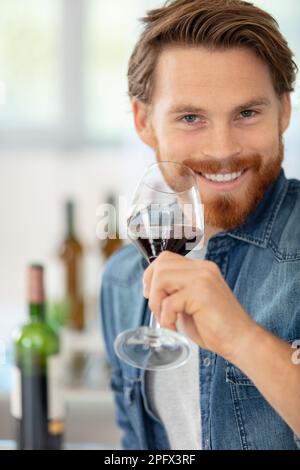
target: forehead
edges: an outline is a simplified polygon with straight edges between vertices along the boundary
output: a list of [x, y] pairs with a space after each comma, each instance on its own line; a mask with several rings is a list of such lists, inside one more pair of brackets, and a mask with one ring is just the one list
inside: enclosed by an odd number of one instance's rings
[[195, 102], [203, 107], [206, 101], [211, 104], [211, 102], [237, 105], [250, 99], [254, 96], [265, 96], [271, 99], [275, 97], [275, 93], [270, 72], [268, 66], [249, 49], [235, 49], [211, 51], [203, 47], [186, 47], [172, 46], [162, 51], [157, 63], [155, 74], [155, 83], [153, 101], [158, 101], [173, 105], [175, 101]]

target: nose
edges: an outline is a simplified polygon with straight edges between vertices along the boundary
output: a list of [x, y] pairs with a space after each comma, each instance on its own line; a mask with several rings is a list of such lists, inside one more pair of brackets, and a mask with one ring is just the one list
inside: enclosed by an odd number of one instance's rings
[[239, 155], [242, 150], [241, 146], [229, 125], [230, 124], [219, 124], [211, 127], [206, 134], [206, 138], [204, 142], [202, 140], [202, 150], [203, 156], [210, 159], [225, 160], [229, 160]]

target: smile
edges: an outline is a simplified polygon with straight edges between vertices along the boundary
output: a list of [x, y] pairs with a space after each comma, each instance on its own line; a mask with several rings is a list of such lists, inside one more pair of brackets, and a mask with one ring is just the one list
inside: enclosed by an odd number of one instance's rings
[[218, 173], [214, 174], [198, 173], [197, 174], [199, 178], [202, 185], [204, 184], [212, 189], [225, 191], [229, 191], [234, 189], [240, 185], [243, 182], [250, 170], [251, 169], [245, 169], [239, 172], [229, 173]]
[[205, 178], [211, 181], [224, 182], [234, 181], [235, 180], [240, 177], [243, 173], [243, 171], [238, 172], [225, 174], [202, 174]]

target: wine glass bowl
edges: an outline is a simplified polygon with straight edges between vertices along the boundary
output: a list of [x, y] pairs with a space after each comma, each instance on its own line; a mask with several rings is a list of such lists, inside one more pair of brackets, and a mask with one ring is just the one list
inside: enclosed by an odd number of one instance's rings
[[[150, 265], [163, 251], [170, 251], [184, 256], [199, 245], [203, 238], [204, 230], [203, 214], [200, 197], [197, 178], [194, 172], [187, 166], [173, 162], [160, 162], [152, 165], [148, 168], [136, 190], [131, 207], [127, 223], [128, 229], [128, 237], [137, 248]], [[163, 370], [177, 367], [185, 363], [189, 357], [190, 347], [188, 339], [180, 333], [167, 329], [160, 328], [152, 312], [151, 314], [150, 325], [124, 331], [118, 335], [114, 343], [114, 349], [119, 358], [132, 366], [148, 370]]]

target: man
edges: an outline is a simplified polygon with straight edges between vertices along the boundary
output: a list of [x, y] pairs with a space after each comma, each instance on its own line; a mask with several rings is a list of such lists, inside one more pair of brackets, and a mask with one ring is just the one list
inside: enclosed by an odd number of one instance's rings
[[[101, 298], [103, 326], [107, 349], [112, 366], [112, 387], [116, 397], [118, 421], [124, 432], [123, 447], [127, 449], [300, 449], [300, 360], [296, 350], [300, 336], [300, 181], [287, 180], [281, 167], [284, 156], [283, 135], [289, 124], [291, 112], [290, 94], [297, 74], [292, 53], [271, 16], [251, 4], [238, 0], [177, 0], [149, 13], [144, 20], [146, 26], [130, 60], [128, 77], [130, 95], [136, 129], [141, 139], [155, 151], [158, 160], [169, 160], [184, 163], [197, 172], [202, 201], [205, 207], [205, 259], [189, 259], [165, 252], [144, 272], [145, 265], [134, 247], [127, 246], [108, 262], [103, 281]], [[149, 322], [149, 308], [144, 296], [163, 327], [174, 329], [180, 324], [194, 345], [192, 360], [176, 371], [144, 372], [120, 362], [113, 351], [113, 341], [120, 332]]]

